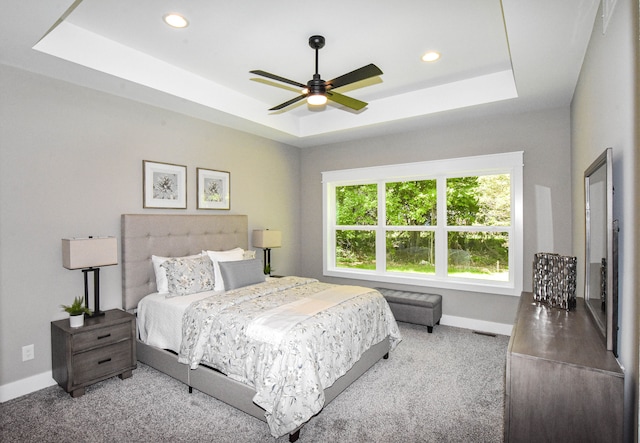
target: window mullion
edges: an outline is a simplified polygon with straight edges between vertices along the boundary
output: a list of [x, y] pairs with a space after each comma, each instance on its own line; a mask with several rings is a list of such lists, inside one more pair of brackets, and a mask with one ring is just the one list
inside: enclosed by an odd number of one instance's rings
[[377, 189], [378, 203], [378, 218], [376, 230], [376, 273], [383, 274], [386, 272], [386, 192], [385, 181], [379, 181]]
[[447, 272], [448, 257], [446, 219], [446, 179], [443, 175], [437, 178], [437, 225], [435, 234], [436, 240], [436, 276], [440, 278], [446, 278]]
[[[323, 172], [323, 271], [324, 275], [375, 281], [414, 284], [455, 289], [471, 288], [480, 292], [518, 295], [522, 289], [523, 236], [522, 231], [522, 182], [523, 152], [509, 153], [335, 171]], [[510, 175], [511, 207], [511, 220], [508, 226], [498, 226], [505, 221], [494, 218], [494, 212], [484, 211], [478, 226], [471, 216], [467, 202], [457, 197], [459, 193], [478, 185], [474, 183], [473, 177]], [[436, 221], [425, 221], [425, 225], [414, 225], [392, 211], [392, 215], [387, 214], [387, 197], [393, 197], [392, 203], [411, 205], [413, 194], [417, 204], [424, 194], [430, 197], [425, 203], [431, 211], [433, 207], [433, 180], [436, 185]], [[499, 199], [507, 188], [499, 186], [503, 177], [483, 179], [482, 208], [488, 208], [487, 203], [497, 191], [495, 210], [502, 215], [508, 201]], [[486, 276], [480, 266], [492, 267], [499, 253], [498, 272], [503, 268], [502, 262], [507, 260], [509, 268], [508, 280], [504, 272]], [[447, 182], [456, 195], [451, 217], [454, 225], [448, 226]], [[431, 180], [429, 189], [418, 195], [414, 189], [400, 183]], [[337, 199], [344, 200], [346, 210], [353, 206], [354, 217], [350, 218], [349, 212], [340, 212], [344, 225], [337, 225]], [[429, 264], [424, 260], [435, 261], [435, 271], [421, 272], [421, 267]], [[483, 254], [482, 246], [486, 241], [491, 247], [491, 253]], [[386, 225], [388, 215], [397, 220], [398, 225]], [[351, 227], [349, 220], [358, 223], [356, 215], [366, 221]], [[378, 200], [375, 209], [377, 220], [372, 220], [374, 207], [374, 194]], [[394, 239], [391, 252], [387, 251], [387, 241]], [[371, 254], [371, 237], [373, 233], [375, 252]], [[427, 237], [417, 233], [432, 231]], [[341, 189], [354, 185], [353, 191]], [[449, 250], [450, 238], [454, 252]], [[509, 249], [507, 258], [504, 247]], [[508, 239], [507, 245], [500, 239]], [[424, 259], [417, 254], [426, 254]], [[359, 196], [367, 199], [358, 201]]]

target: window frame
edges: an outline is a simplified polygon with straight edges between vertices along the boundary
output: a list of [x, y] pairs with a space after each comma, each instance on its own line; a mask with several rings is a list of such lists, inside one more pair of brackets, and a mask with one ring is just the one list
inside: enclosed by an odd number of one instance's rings
[[[381, 166], [322, 172], [323, 206], [323, 276], [421, 286], [517, 296], [523, 291], [523, 233], [523, 151]], [[447, 226], [446, 212], [446, 182], [447, 178], [487, 175], [509, 174], [511, 189], [511, 223], [509, 227], [463, 226]], [[448, 255], [447, 238], [448, 231], [509, 232], [509, 282], [462, 277], [447, 276]], [[428, 227], [418, 226], [386, 226], [386, 216], [385, 183], [389, 182], [437, 179], [438, 206], [437, 225]], [[434, 231], [436, 239], [436, 273], [431, 275], [391, 272], [386, 271], [386, 232], [400, 229], [405, 230]], [[378, 218], [377, 225], [340, 226], [336, 225], [335, 188], [341, 186], [373, 184], [378, 184]], [[346, 228], [352, 230], [376, 231], [376, 261], [378, 265], [375, 271], [336, 267], [336, 231]]]

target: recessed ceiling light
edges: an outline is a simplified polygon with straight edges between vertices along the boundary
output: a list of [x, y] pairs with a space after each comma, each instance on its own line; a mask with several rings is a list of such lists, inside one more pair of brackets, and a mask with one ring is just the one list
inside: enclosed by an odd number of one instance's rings
[[441, 54], [435, 51], [430, 51], [425, 53], [422, 57], [422, 61], [428, 62], [432, 62], [436, 61], [440, 58]]
[[177, 28], [184, 28], [188, 26], [189, 22], [182, 15], [174, 13], [166, 14], [163, 18], [166, 23], [170, 26]]

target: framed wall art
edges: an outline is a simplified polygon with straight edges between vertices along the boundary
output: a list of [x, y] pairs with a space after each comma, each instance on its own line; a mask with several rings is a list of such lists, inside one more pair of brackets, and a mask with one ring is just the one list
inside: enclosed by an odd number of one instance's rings
[[187, 205], [186, 195], [187, 171], [187, 166], [143, 160], [143, 208], [159, 208], [186, 209]]
[[197, 168], [197, 209], [215, 209], [230, 210], [230, 172], [213, 170], [201, 168]]

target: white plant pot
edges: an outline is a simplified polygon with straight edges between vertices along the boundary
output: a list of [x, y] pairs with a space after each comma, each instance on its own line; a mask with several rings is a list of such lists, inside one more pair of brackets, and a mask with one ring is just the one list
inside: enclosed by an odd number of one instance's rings
[[75, 328], [76, 328], [80, 327], [84, 325], [84, 314], [79, 314], [81, 315], [72, 315], [69, 317], [70, 323], [70, 327]]

